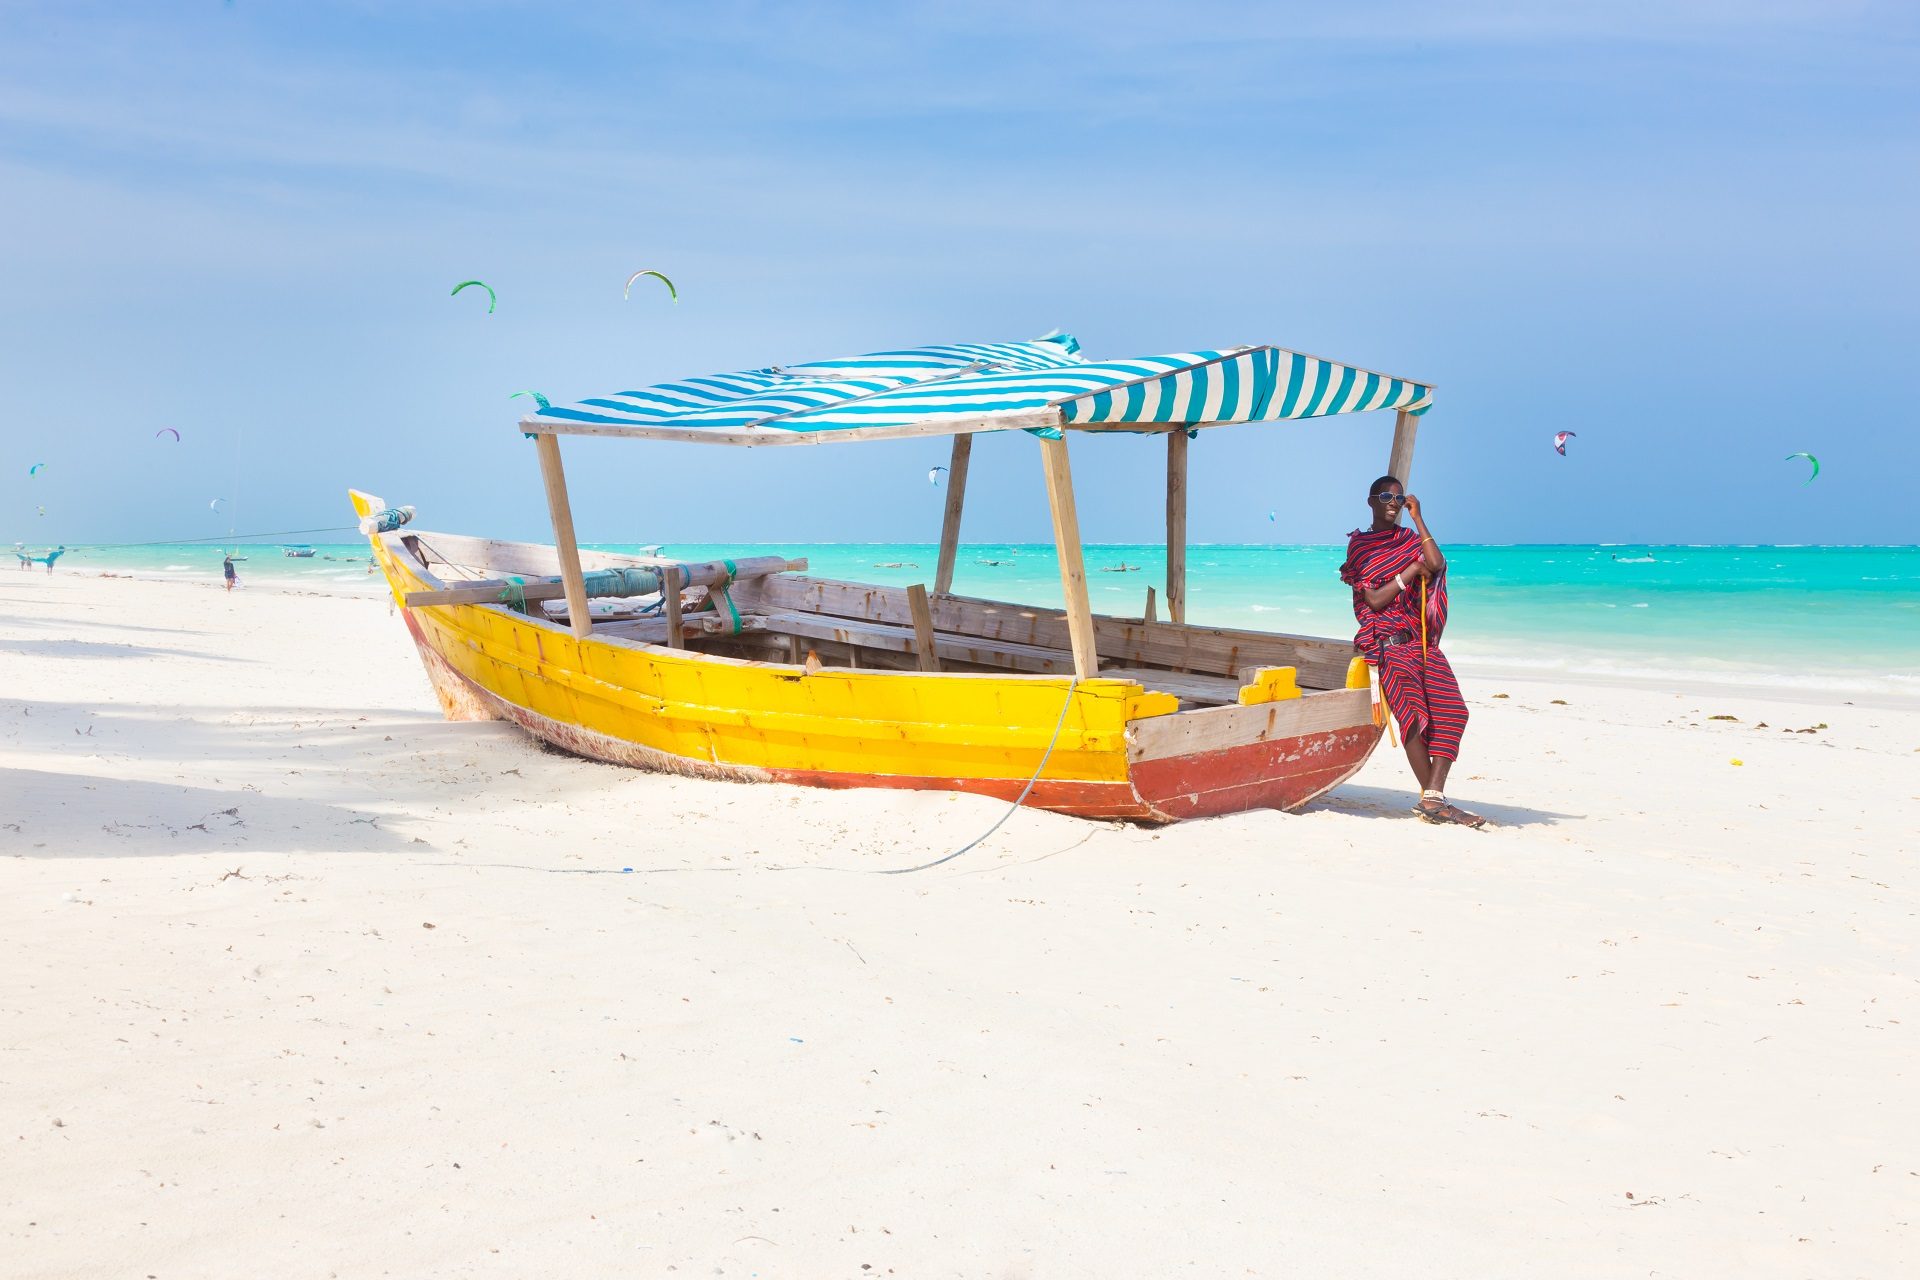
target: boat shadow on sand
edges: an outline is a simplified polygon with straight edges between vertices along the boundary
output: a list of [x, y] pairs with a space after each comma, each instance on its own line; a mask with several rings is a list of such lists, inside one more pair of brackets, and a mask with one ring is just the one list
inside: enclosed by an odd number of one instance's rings
[[[1302, 809], [1303, 813], [1330, 812], [1354, 817], [1420, 821], [1410, 809], [1418, 794], [1415, 790], [1345, 784], [1311, 802]], [[1560, 822], [1584, 820], [1588, 815], [1540, 810], [1519, 806], [1480, 802], [1464, 795], [1457, 802], [1486, 818], [1491, 825], [1500, 828], [1554, 825]]]
[[[11, 801], [0, 814], [0, 856], [146, 856], [214, 852], [369, 853], [434, 851], [431, 823], [450, 804], [470, 814], [507, 814], [521, 805], [604, 797], [608, 782], [602, 769], [581, 769], [574, 757], [550, 756], [533, 740], [505, 722], [448, 722], [436, 711], [391, 707], [323, 708], [304, 706], [168, 706], [0, 700], [0, 719], [11, 731], [0, 767], [0, 793]], [[29, 767], [54, 758], [72, 765], [66, 771]]]
[[129, 643], [72, 639], [41, 640], [27, 639], [0, 639], [0, 652], [9, 652], [25, 656], [97, 658], [114, 659], [168, 657], [227, 663], [252, 661], [203, 650], [194, 650]]
[[379, 826], [380, 815], [341, 805], [234, 788], [210, 787], [28, 769], [0, 768], [0, 792], [14, 798], [12, 809], [0, 823], [0, 856], [83, 858], [140, 857], [207, 853], [262, 854], [349, 851], [360, 853], [401, 851], [410, 841]]
[[[15, 615], [6, 619], [5, 625], [10, 630], [36, 629], [55, 630], [67, 637], [78, 627], [118, 635], [130, 632], [190, 636], [206, 636], [212, 634], [205, 629], [137, 624], [115, 618], [111, 621], [95, 621], [62, 617], [39, 618], [23, 615]], [[18, 642], [16, 637], [8, 639], [6, 643]]]

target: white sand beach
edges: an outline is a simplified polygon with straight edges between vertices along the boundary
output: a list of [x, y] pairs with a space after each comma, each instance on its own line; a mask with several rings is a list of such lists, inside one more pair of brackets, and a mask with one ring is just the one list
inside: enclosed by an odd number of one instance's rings
[[1499, 824], [1483, 834], [1414, 821], [1404, 760], [1383, 746], [1358, 779], [1298, 816], [1264, 812], [1152, 831], [1022, 811], [981, 848], [930, 872], [893, 876], [986, 830], [1005, 806], [976, 797], [722, 784], [632, 772], [546, 752], [508, 724], [443, 722], [404, 630], [385, 601], [38, 573], [0, 574], [0, 1271], [9, 1277], [438, 1276], [1903, 1276], [1920, 1269], [1920, 868], [1920, 707], [1466, 676], [1474, 719], [1451, 793]]

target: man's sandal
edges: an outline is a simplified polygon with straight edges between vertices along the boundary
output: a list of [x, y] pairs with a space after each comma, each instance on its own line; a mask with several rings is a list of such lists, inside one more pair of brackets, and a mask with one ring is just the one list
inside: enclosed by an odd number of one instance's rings
[[1439, 793], [1425, 792], [1413, 810], [1426, 822], [1442, 825], [1459, 825], [1474, 829], [1482, 829], [1486, 824], [1486, 819], [1449, 803]]

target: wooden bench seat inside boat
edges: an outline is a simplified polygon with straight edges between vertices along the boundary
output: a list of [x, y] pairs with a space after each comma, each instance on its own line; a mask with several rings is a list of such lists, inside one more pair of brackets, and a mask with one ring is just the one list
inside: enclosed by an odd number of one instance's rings
[[1101, 669], [1100, 677], [1132, 680], [1142, 685], [1146, 690], [1169, 693], [1180, 699], [1182, 709], [1198, 706], [1217, 706], [1237, 703], [1241, 682], [1238, 678], [1174, 672], [1144, 668], [1113, 667]]
[[[1292, 666], [1303, 689], [1344, 689], [1352, 649], [1346, 642], [1310, 637], [1168, 623], [1098, 615], [1093, 618], [1099, 658], [1133, 668], [1240, 678], [1259, 667]], [[911, 626], [912, 616], [907, 590], [782, 573], [737, 583], [732, 596], [741, 610], [765, 613], [795, 612]], [[928, 603], [936, 632], [1067, 652], [1071, 651], [1065, 611], [957, 596], [931, 596]]]

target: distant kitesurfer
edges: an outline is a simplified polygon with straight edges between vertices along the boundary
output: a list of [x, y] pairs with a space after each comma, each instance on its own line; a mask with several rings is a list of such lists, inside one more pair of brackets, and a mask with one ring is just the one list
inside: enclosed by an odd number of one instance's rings
[[[1425, 821], [1481, 827], [1486, 820], [1448, 803], [1443, 790], [1451, 767], [1457, 758], [1468, 713], [1449, 661], [1437, 646], [1447, 618], [1446, 559], [1424, 523], [1418, 498], [1404, 493], [1401, 482], [1389, 474], [1372, 482], [1368, 500], [1373, 519], [1370, 528], [1352, 532], [1340, 578], [1352, 587], [1353, 609], [1359, 625], [1354, 649], [1377, 671], [1383, 696], [1398, 724], [1409, 762], [1423, 792], [1415, 810]], [[1412, 517], [1414, 529], [1399, 525], [1402, 509]]]

